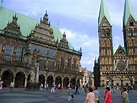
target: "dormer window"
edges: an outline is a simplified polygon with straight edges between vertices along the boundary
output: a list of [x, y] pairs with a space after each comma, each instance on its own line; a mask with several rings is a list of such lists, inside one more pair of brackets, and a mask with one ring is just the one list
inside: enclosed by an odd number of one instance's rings
[[134, 26], [134, 24], [132, 20], [129, 22], [130, 27], [131, 26]]

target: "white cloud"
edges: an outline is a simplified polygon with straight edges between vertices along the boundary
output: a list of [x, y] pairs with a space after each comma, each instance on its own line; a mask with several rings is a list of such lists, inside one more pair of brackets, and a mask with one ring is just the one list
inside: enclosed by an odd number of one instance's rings
[[59, 30], [63, 33], [65, 32], [66, 36], [68, 39], [72, 39], [76, 37], [77, 34], [76, 33], [72, 33], [72, 32], [64, 28]]
[[91, 47], [91, 43], [90, 42], [86, 42], [81, 45], [83, 47]]
[[69, 33], [69, 35], [76, 35], [72, 37], [72, 36], [68, 38], [68, 35], [67, 37], [68, 41], [73, 45], [74, 49], [78, 49], [78, 48], [82, 47], [82, 56], [81, 61], [82, 67], [87, 67], [88, 70], [93, 71], [92, 68], [93, 70], [92, 66], [93, 68], [93, 64], [95, 57], [98, 57], [98, 42], [97, 38], [90, 37], [89, 34], [83, 34], [79, 32], [75, 32], [67, 29], [66, 28], [60, 29], [63, 34], [65, 32], [67, 36], [68, 34], [66, 33]]

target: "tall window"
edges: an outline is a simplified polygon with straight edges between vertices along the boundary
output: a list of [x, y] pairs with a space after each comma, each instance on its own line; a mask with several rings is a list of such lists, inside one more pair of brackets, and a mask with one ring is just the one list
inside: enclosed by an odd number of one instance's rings
[[55, 57], [55, 52], [56, 54], [55, 50], [48, 48], [46, 48], [46, 47], [33, 44], [31, 44], [31, 52], [30, 50], [31, 54], [32, 54], [34, 50], [36, 50], [40, 52], [40, 56], [48, 57], [53, 58]]
[[54, 62], [52, 61], [48, 61], [48, 69], [50, 70], [54, 70]]
[[13, 50], [14, 46], [9, 44], [6, 44], [6, 52], [4, 58], [5, 60], [10, 61], [12, 58]]
[[39, 62], [39, 66], [40, 70], [45, 70], [46, 68], [46, 61], [42, 60], [40, 61]]
[[74, 68], [76, 68], [76, 59], [74, 59], [74, 64], [73, 62], [74, 66], [73, 64]]
[[22, 47], [18, 47], [17, 50], [16, 55], [16, 59], [17, 61], [21, 61], [22, 52], [23, 48]]
[[61, 57], [61, 69], [64, 69], [65, 58], [63, 57]]
[[71, 58], [68, 58], [68, 62], [67, 66], [70, 67], [71, 67]]

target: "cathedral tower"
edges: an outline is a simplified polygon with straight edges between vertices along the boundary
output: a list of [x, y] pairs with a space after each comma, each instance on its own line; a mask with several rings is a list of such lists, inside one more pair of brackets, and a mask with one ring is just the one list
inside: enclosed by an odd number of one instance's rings
[[106, 84], [108, 84], [108, 80], [109, 81], [112, 83], [113, 82], [111, 78], [112, 77], [110, 77], [103, 73], [110, 71], [114, 70], [113, 69], [113, 50], [112, 35], [112, 26], [109, 14], [107, 8], [106, 4], [106, 0], [101, 0], [100, 11], [99, 10], [98, 24], [98, 28], [99, 44], [100, 44], [99, 47], [99, 57], [100, 73], [101, 85]]
[[[128, 69], [133, 72], [135, 72], [136, 71], [137, 73], [137, 19], [134, 14], [130, 3], [130, 0], [125, 0], [124, 10], [123, 21], [123, 33], [124, 41], [124, 45], [126, 49], [128, 60], [129, 61], [128, 65]], [[136, 80], [137, 82], [137, 77]]]

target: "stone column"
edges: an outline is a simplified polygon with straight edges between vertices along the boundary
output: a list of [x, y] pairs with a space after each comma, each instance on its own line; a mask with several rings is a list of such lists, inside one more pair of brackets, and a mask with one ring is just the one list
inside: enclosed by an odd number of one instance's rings
[[61, 87], [61, 88], [65, 87], [63, 86], [63, 82], [62, 80]]
[[15, 84], [15, 76], [14, 76], [12, 81], [14, 82], [14, 86]]
[[55, 78], [53, 78], [53, 83], [55, 86]]
[[45, 77], [45, 83], [44, 88], [46, 88], [47, 84], [47, 77]]
[[26, 89], [27, 85], [27, 75], [25, 78], [25, 82], [24, 86]]
[[71, 79], [69, 79], [69, 85], [71, 85]]
[[34, 82], [35, 75], [34, 71], [31, 71], [30, 76], [31, 83], [32, 82]]
[[36, 80], [35, 80], [38, 84], [39, 74], [39, 63], [35, 63], [35, 67], [36, 71], [35, 76], [36, 74]]

